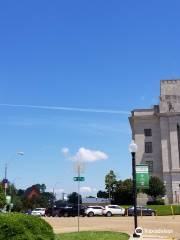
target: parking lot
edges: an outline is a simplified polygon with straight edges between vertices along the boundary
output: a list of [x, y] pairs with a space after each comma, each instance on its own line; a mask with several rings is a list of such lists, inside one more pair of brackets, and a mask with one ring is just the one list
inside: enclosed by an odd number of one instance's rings
[[[80, 231], [89, 231], [87, 230], [96, 231], [115, 231], [124, 232], [132, 235], [133, 229], [133, 217], [80, 217]], [[172, 216], [158, 217], [152, 216], [154, 217], [148, 217], [142, 216], [144, 217], [138, 217], [138, 225], [142, 227], [146, 231], [145, 235], [153, 235], [157, 236], [158, 235], [165, 236], [176, 237], [176, 239], [180, 239], [180, 216], [176, 216], [173, 218]], [[46, 217], [45, 220], [50, 223], [56, 233], [73, 232], [77, 231], [77, 224], [78, 220], [77, 217], [67, 217], [69, 218], [61, 217]], [[169, 231], [173, 233], [161, 233], [166, 231]], [[157, 231], [162, 231], [159, 235]]]

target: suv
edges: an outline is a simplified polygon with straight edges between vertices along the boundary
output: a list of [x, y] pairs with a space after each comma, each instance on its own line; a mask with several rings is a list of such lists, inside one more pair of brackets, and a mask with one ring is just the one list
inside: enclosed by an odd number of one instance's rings
[[61, 217], [62, 216], [61, 212], [64, 207], [51, 207], [47, 209], [46, 208], [45, 215], [47, 217]]
[[[78, 216], [78, 207], [76, 206], [67, 206], [63, 208], [62, 208], [60, 212], [60, 215], [65, 217], [74, 216]], [[81, 206], [80, 207], [80, 214], [81, 216], [85, 216], [85, 208]]]
[[125, 214], [125, 209], [117, 205], [108, 205], [108, 207], [107, 205], [103, 211], [103, 214], [108, 217], [111, 217], [113, 215], [120, 215], [124, 216]]
[[88, 206], [86, 210], [85, 209], [85, 214], [89, 217], [93, 217], [94, 215], [98, 215], [102, 216], [103, 214], [103, 210], [105, 209], [101, 206]]
[[[62, 216], [66, 217], [73, 216], [78, 216], [78, 207], [76, 206], [66, 206], [64, 207], [60, 207], [48, 208], [45, 213], [45, 216], [50, 217], [50, 216], [55, 217], [64, 217]], [[80, 214], [81, 216], [85, 216], [85, 210], [81, 205], [80, 210]]]
[[47, 209], [43, 208], [35, 208], [31, 213], [31, 215], [38, 216], [45, 216], [45, 210]]

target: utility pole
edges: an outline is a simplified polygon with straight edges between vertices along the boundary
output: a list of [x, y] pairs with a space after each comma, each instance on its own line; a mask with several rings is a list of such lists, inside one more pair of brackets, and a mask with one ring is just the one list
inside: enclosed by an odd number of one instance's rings
[[5, 198], [7, 194], [8, 181], [7, 183], [7, 162], [5, 165], [5, 180], [4, 184], [5, 194]]

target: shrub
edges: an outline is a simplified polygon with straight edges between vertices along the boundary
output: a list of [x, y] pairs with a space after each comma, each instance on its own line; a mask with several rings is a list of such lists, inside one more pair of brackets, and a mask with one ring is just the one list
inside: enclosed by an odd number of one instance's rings
[[148, 200], [147, 205], [165, 205], [165, 203], [163, 199], [158, 199], [153, 201], [149, 201]]
[[0, 217], [0, 239], [5, 240], [54, 240], [55, 237], [51, 226], [41, 218], [22, 214], [1, 214]]

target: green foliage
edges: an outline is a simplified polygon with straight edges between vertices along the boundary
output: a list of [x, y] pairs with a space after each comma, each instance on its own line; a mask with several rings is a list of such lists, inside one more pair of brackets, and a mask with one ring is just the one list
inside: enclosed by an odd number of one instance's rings
[[59, 234], [57, 238], [57, 240], [97, 240], [95, 239], [102, 240], [125, 240], [129, 239], [129, 236], [127, 234], [114, 232], [81, 232], [79, 233], [69, 233]]
[[133, 183], [131, 179], [127, 179], [123, 181], [121, 181], [121, 180], [116, 183], [116, 186], [114, 194], [114, 199], [113, 203], [115, 204], [124, 205], [129, 205], [133, 204]]
[[[78, 193], [74, 192], [68, 195], [68, 202], [74, 204], [78, 204]], [[79, 195], [80, 201], [80, 203], [82, 203], [82, 199], [81, 195]]]
[[12, 201], [14, 206], [13, 207], [13, 211], [19, 212], [23, 210], [24, 210], [23, 202], [20, 196], [16, 195], [17, 196], [13, 196]]
[[164, 184], [158, 177], [151, 177], [149, 183], [149, 189], [143, 191], [147, 194], [151, 196], [156, 200], [157, 197], [160, 196], [165, 195], [166, 191]]
[[108, 198], [109, 196], [107, 192], [105, 191], [101, 191], [101, 190], [97, 192], [97, 197], [100, 198]]
[[54, 199], [54, 195], [51, 193], [45, 192], [43, 193], [38, 196], [34, 196], [30, 199], [26, 198], [28, 197], [23, 197], [22, 200], [24, 209], [33, 209], [39, 207], [43, 207], [45, 208], [52, 207]]
[[116, 176], [113, 170], [109, 170], [111, 171], [105, 176], [105, 188], [107, 189], [109, 196], [109, 198], [113, 198], [114, 192], [116, 186], [117, 180], [116, 181]]
[[165, 203], [163, 199], [159, 198], [158, 198], [154, 201], [149, 201], [148, 200], [147, 205], [165, 205]]
[[6, 202], [5, 195], [2, 187], [0, 184], [0, 208], [3, 208], [5, 206]]
[[5, 240], [54, 240], [54, 234], [51, 226], [46, 222], [42, 219], [37, 217], [20, 214], [1, 214], [0, 217], [0, 239]]

